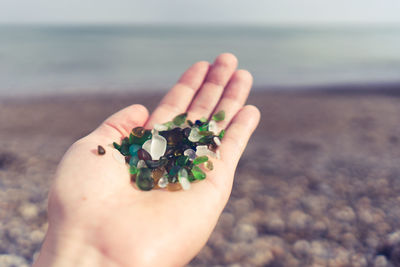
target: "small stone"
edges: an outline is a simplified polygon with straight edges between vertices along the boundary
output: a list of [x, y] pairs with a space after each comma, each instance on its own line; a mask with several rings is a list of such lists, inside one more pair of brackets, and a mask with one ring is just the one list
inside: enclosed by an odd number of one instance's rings
[[173, 123], [178, 126], [179, 126], [185, 122], [186, 121], [187, 113], [182, 113], [184, 114], [181, 114], [177, 116], [173, 119]]
[[167, 187], [168, 183], [168, 181], [167, 177], [164, 176], [162, 177], [158, 180], [158, 185], [160, 188], [164, 188]]
[[137, 155], [137, 151], [141, 148], [141, 146], [136, 144], [131, 144], [133, 145], [130, 145], [129, 149], [129, 153], [131, 156], [135, 156]]
[[225, 111], [222, 110], [218, 112], [212, 116], [212, 120], [217, 121], [215, 122], [221, 121], [225, 119]]
[[199, 134], [199, 130], [196, 128], [192, 128], [192, 129], [188, 138], [189, 141], [194, 142], [198, 142], [203, 136]]
[[296, 257], [300, 258], [307, 257], [311, 248], [311, 246], [309, 242], [305, 240], [297, 240], [293, 246], [293, 251], [296, 256]]
[[212, 136], [213, 134], [213, 132], [209, 131], [199, 131], [199, 134], [203, 136]]
[[100, 155], [104, 155], [106, 152], [104, 148], [100, 145], [98, 145], [97, 150], [98, 154]]
[[167, 144], [167, 140], [164, 137], [157, 134], [158, 135], [153, 135], [151, 143], [151, 153], [150, 153], [153, 160], [159, 160], [160, 157], [163, 156], [166, 151]]
[[121, 164], [125, 164], [125, 158], [119, 151], [115, 150], [114, 152], [113, 150], [113, 156], [116, 161]]
[[148, 191], [152, 189], [154, 186], [154, 179], [153, 181], [151, 170], [147, 168], [140, 168], [136, 177], [136, 184], [139, 189], [144, 191]]
[[218, 126], [216, 122], [217, 121], [211, 120], [208, 125], [208, 131], [210, 131], [214, 133], [215, 135], [217, 134], [219, 129], [218, 130]]
[[196, 180], [202, 180], [206, 178], [206, 174], [197, 166], [194, 166], [191, 171], [193, 175]]
[[39, 214], [39, 210], [37, 206], [31, 203], [25, 203], [21, 205], [18, 210], [19, 212], [25, 220], [30, 220], [36, 218]]
[[256, 227], [254, 225], [245, 223], [239, 223], [233, 230], [233, 238], [235, 241], [239, 241], [246, 242], [250, 241], [256, 238], [258, 234], [257, 231]]
[[132, 166], [137, 166], [139, 160], [138, 156], [133, 156], [130, 158], [129, 165]]
[[204, 167], [209, 170], [212, 171], [214, 167], [212, 161], [208, 160], [208, 161], [204, 163]]
[[145, 129], [142, 127], [137, 127], [133, 128], [131, 133], [136, 137], [140, 138], [143, 137], [144, 133], [145, 135]]
[[150, 154], [145, 150], [143, 149], [139, 149], [137, 153], [139, 159], [142, 160], [152, 160], [152, 158]]
[[189, 158], [189, 160], [193, 161], [196, 157], [196, 152], [192, 149], [186, 149], [183, 154]]
[[388, 262], [385, 256], [380, 255], [380, 256], [375, 257], [374, 264], [373, 266], [376, 267], [386, 267], [388, 266]]
[[194, 165], [197, 165], [208, 161], [208, 157], [206, 156], [202, 156], [195, 158], [193, 162]]

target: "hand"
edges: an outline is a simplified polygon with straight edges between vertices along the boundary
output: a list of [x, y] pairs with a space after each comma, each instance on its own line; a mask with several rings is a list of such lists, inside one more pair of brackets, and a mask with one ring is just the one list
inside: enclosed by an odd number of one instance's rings
[[[181, 266], [187, 263], [197, 254], [207, 241], [230, 195], [236, 166], [250, 136], [258, 124], [260, 113], [254, 106], [244, 106], [253, 81], [250, 73], [244, 70], [237, 70], [237, 60], [232, 54], [220, 54], [212, 65], [206, 62], [199, 62], [190, 67], [182, 76], [178, 82], [167, 94], [150, 117], [146, 108], [140, 105], [132, 105], [114, 114], [90, 134], [72, 145], [60, 163], [50, 192], [48, 209], [49, 227], [40, 255], [34, 266]], [[163, 190], [141, 191], [131, 185], [127, 166], [117, 162], [112, 155], [113, 149], [108, 145], [128, 135], [133, 127], [140, 126], [151, 128], [154, 123], [163, 123], [171, 120], [178, 114], [188, 111], [188, 119], [196, 119], [209, 116], [220, 110], [225, 110], [226, 119], [218, 124], [222, 128], [227, 128], [220, 149], [221, 159], [213, 159], [214, 170], [208, 172], [205, 180], [192, 184], [191, 190], [171, 192]], [[106, 154], [101, 156], [93, 151], [101, 144], [106, 150]]]

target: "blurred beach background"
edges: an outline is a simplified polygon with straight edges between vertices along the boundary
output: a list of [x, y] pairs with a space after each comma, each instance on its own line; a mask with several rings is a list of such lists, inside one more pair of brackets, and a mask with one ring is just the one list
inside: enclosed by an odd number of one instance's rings
[[189, 266], [338, 266], [391, 267], [400, 266], [400, 19], [400, 3], [394, 0], [378, 3], [371, 0], [336, 1], [331, 3], [314, 0], [298, 1], [284, 0], [278, 4], [271, 1], [204, 1], [201, 5], [182, 0], [114, 2], [99, 1], [95, 6], [87, 1], [60, 1], [40, 0], [37, 6], [26, 0], [22, 4], [7, 0], [0, 3], [0, 266], [28, 266], [37, 255], [47, 227], [47, 195], [55, 169], [64, 152], [73, 142], [87, 134], [112, 113], [132, 103], [142, 103], [152, 110], [164, 94], [177, 80], [182, 72], [197, 60], [212, 61], [219, 53], [232, 52], [239, 58], [239, 68], [247, 69], [254, 75], [254, 88], [247, 102], [260, 108], [262, 119], [239, 164], [231, 198], [207, 244]]

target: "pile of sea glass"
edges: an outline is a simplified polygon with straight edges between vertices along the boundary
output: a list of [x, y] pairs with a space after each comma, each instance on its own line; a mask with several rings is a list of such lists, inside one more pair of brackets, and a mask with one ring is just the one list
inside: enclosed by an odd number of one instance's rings
[[225, 132], [224, 130], [219, 131], [217, 122], [225, 119], [225, 111], [219, 111], [209, 120], [203, 118], [194, 122], [187, 120], [187, 113], [176, 116], [172, 121], [162, 124], [156, 124], [152, 130], [148, 130], [141, 127], [137, 127], [133, 128], [129, 136], [122, 139], [121, 144], [114, 142], [113, 145], [125, 158], [126, 163], [129, 164], [129, 169], [131, 176], [131, 181], [141, 190], [148, 191], [154, 188], [166, 188], [171, 191], [182, 190], [189, 190], [191, 182], [205, 179], [206, 175], [203, 169], [208, 170], [213, 170], [213, 164], [209, 157], [219, 158], [218, 146], [220, 145]]

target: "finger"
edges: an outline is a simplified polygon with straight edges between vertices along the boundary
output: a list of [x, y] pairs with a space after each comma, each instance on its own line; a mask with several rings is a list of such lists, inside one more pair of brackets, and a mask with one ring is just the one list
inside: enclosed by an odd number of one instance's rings
[[230, 122], [235, 115], [242, 107], [246, 101], [250, 91], [252, 85], [253, 79], [252, 75], [246, 70], [237, 70], [233, 75], [228, 85], [224, 91], [220, 101], [217, 106], [214, 113], [223, 110], [225, 113], [225, 119], [217, 124], [221, 129], [225, 128]]
[[220, 98], [225, 86], [228, 82], [236, 68], [238, 63], [237, 58], [233, 54], [225, 53], [218, 56], [211, 67], [204, 83], [201, 88], [198, 92], [190, 106], [188, 110], [188, 118], [193, 120], [202, 117], [209, 117], [211, 113], [214, 109]]
[[232, 120], [231, 123], [227, 129], [222, 141], [220, 148], [221, 158], [224, 162], [228, 162], [236, 166], [245, 148], [250, 137], [256, 128], [259, 122], [260, 118], [260, 112], [256, 107], [251, 105], [247, 105], [242, 108], [236, 115]]
[[143, 126], [148, 118], [148, 112], [146, 108], [142, 105], [135, 104], [127, 107], [115, 113], [105, 120], [93, 133], [103, 136], [108, 137], [116, 141], [123, 137], [127, 137], [133, 128], [139, 126]]
[[163, 123], [171, 120], [177, 115], [186, 111], [194, 96], [202, 84], [206, 76], [209, 69], [210, 63], [203, 61], [196, 63], [189, 68], [181, 77], [178, 82], [167, 94], [161, 101], [157, 108], [154, 111], [146, 124], [145, 128], [152, 128], [155, 123]]

